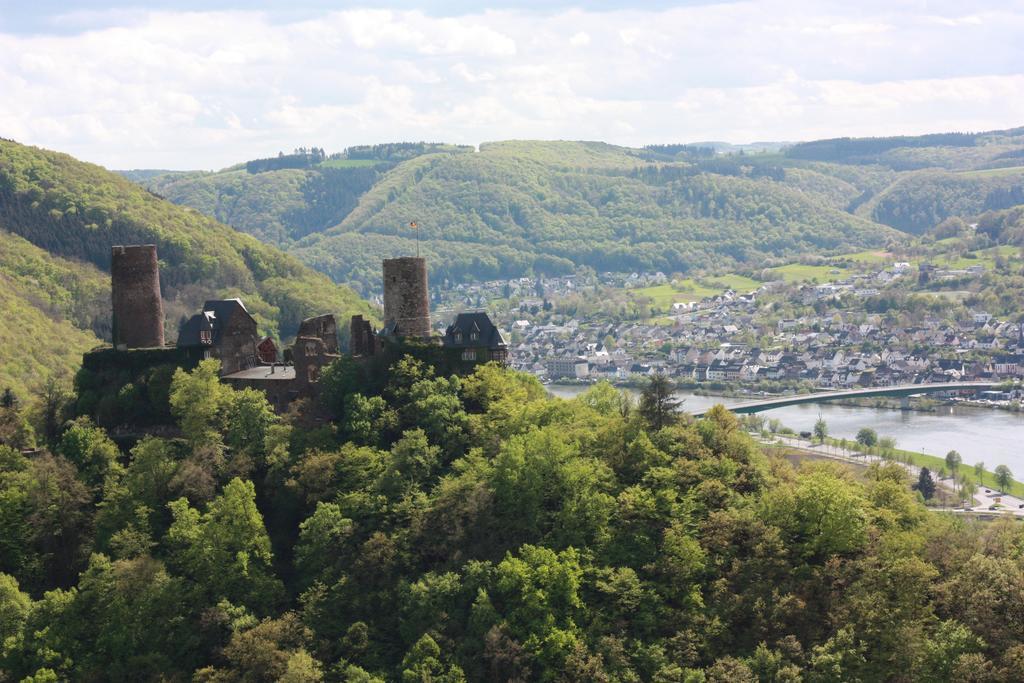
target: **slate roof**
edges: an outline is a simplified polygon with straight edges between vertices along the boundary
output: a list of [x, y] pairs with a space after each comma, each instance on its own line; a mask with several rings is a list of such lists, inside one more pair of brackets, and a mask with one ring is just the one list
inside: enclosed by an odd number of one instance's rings
[[459, 313], [455, 320], [447, 329], [443, 339], [443, 346], [450, 348], [474, 348], [484, 346], [490, 348], [504, 347], [506, 343], [499, 330], [492, 322], [485, 312]]
[[194, 315], [183, 325], [179, 333], [177, 344], [178, 347], [182, 347], [205, 346], [201, 340], [200, 331], [212, 331], [214, 327], [214, 317], [212, 312], [202, 312]]
[[220, 345], [223, 329], [235, 314], [240, 312], [247, 316], [252, 318], [241, 300], [237, 298], [219, 300], [207, 300], [204, 304], [201, 312], [194, 315], [183, 325], [176, 345], [180, 347], [203, 346], [200, 336], [200, 331], [207, 330], [212, 331], [212, 345]]

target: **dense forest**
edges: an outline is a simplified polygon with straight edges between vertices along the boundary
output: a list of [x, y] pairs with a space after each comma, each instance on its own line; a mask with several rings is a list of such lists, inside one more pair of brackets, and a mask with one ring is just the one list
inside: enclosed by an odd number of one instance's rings
[[51, 375], [70, 377], [81, 361], [81, 354], [110, 336], [110, 277], [91, 264], [54, 256], [18, 236], [4, 230], [0, 221], [0, 310], [4, 311], [0, 325], [0, 347], [3, 351], [0, 363], [0, 388], [18, 386], [41, 387]]
[[598, 270], [686, 272], [747, 267], [764, 261], [879, 247], [926, 231], [951, 216], [967, 216], [1020, 204], [1024, 195], [1024, 130], [1017, 129], [975, 134], [960, 133], [861, 139], [847, 138], [795, 144], [782, 153], [718, 154], [708, 145], [663, 144], [634, 149], [601, 143], [514, 141], [482, 144], [479, 151], [418, 143], [352, 148], [308, 168], [271, 171], [252, 176], [238, 166], [218, 173], [156, 175], [139, 181], [175, 202], [190, 206], [283, 248], [311, 266], [367, 294], [378, 290], [378, 258], [408, 252], [415, 237], [406, 226], [414, 219], [420, 226], [421, 249], [431, 257], [432, 277], [456, 281], [568, 272], [582, 265]]
[[734, 416], [718, 407], [696, 422], [680, 412], [661, 381], [653, 381], [637, 404], [605, 383], [570, 401], [550, 399], [534, 378], [486, 365], [466, 377], [437, 376], [431, 366], [406, 355], [377, 376], [347, 358], [325, 371], [323, 398], [276, 417], [259, 392], [233, 390], [218, 382], [216, 360], [174, 375], [166, 399], [177, 431], [144, 438], [122, 453], [102, 429], [72, 413], [75, 398], [55, 392], [24, 404], [7, 394], [0, 413], [0, 679], [43, 681], [632, 681], [741, 683], [759, 681], [1017, 681], [1024, 666], [1024, 532], [1013, 522], [982, 524], [926, 510], [900, 466], [874, 466], [857, 475], [821, 462], [797, 468], [754, 443]]
[[116, 174], [57, 153], [0, 140], [0, 279], [5, 315], [0, 325], [0, 341], [5, 347], [0, 377], [15, 384], [39, 385], [47, 369], [70, 372], [77, 364], [82, 351], [109, 338], [109, 266], [111, 245], [149, 243], [158, 245], [168, 338], [174, 341], [181, 317], [193, 314], [205, 299], [240, 296], [257, 319], [263, 333], [284, 338], [294, 334], [302, 318], [327, 312], [345, 315], [356, 312], [372, 315], [372, 309], [347, 287], [336, 285], [290, 256], [189, 209], [173, 205]]

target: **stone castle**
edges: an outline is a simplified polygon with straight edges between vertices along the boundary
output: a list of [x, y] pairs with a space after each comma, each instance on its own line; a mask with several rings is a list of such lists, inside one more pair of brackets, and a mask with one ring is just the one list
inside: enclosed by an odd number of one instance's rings
[[[112, 246], [111, 270], [113, 327], [113, 347], [94, 350], [83, 357], [83, 368], [93, 370], [168, 365], [190, 369], [206, 358], [221, 361], [221, 380], [238, 388], [251, 387], [263, 391], [276, 410], [283, 411], [296, 398], [316, 396], [321, 369], [342, 356], [336, 317], [326, 314], [302, 320], [293, 346], [281, 353], [272, 338], [259, 335], [258, 324], [239, 298], [209, 300], [182, 325], [175, 345], [166, 344], [156, 245]], [[454, 372], [468, 372], [478, 363], [507, 361], [507, 344], [486, 313], [460, 313], [442, 336], [432, 334], [426, 260], [417, 256], [383, 260], [383, 326], [376, 331], [370, 321], [357, 314], [350, 319], [349, 351], [354, 360], [386, 362], [415, 348], [429, 351], [432, 358]]]
[[426, 260], [420, 257], [401, 257], [383, 260], [383, 283], [384, 323], [382, 328], [375, 332], [369, 321], [358, 315], [350, 319], [350, 351], [355, 358], [365, 358], [400, 349], [403, 342], [411, 340], [439, 347], [446, 367], [458, 372], [470, 371], [474, 365], [491, 361], [505, 363], [508, 355], [507, 345], [499, 330], [484, 312], [460, 313], [441, 337], [434, 337], [431, 326]]

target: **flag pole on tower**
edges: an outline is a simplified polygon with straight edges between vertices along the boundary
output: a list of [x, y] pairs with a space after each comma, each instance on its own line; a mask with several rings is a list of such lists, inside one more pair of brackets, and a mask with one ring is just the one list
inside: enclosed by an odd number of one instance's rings
[[411, 228], [415, 231], [416, 235], [416, 242], [417, 250], [416, 255], [418, 259], [420, 256], [419, 238], [418, 223], [415, 221], [411, 221], [409, 224]]

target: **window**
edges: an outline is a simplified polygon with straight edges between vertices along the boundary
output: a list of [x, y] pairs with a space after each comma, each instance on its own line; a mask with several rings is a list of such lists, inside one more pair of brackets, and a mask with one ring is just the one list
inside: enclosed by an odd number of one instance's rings
[[461, 357], [463, 361], [476, 361], [476, 350], [464, 350]]
[[212, 332], [208, 330], [200, 330], [200, 340], [202, 344], [207, 344], [207, 345], [212, 343]]
[[461, 331], [456, 331], [454, 334], [454, 339], [456, 344], [461, 344], [462, 342], [462, 335]]
[[470, 340], [473, 341], [477, 341], [479, 338], [479, 333], [480, 332], [474, 331], [470, 333]]

